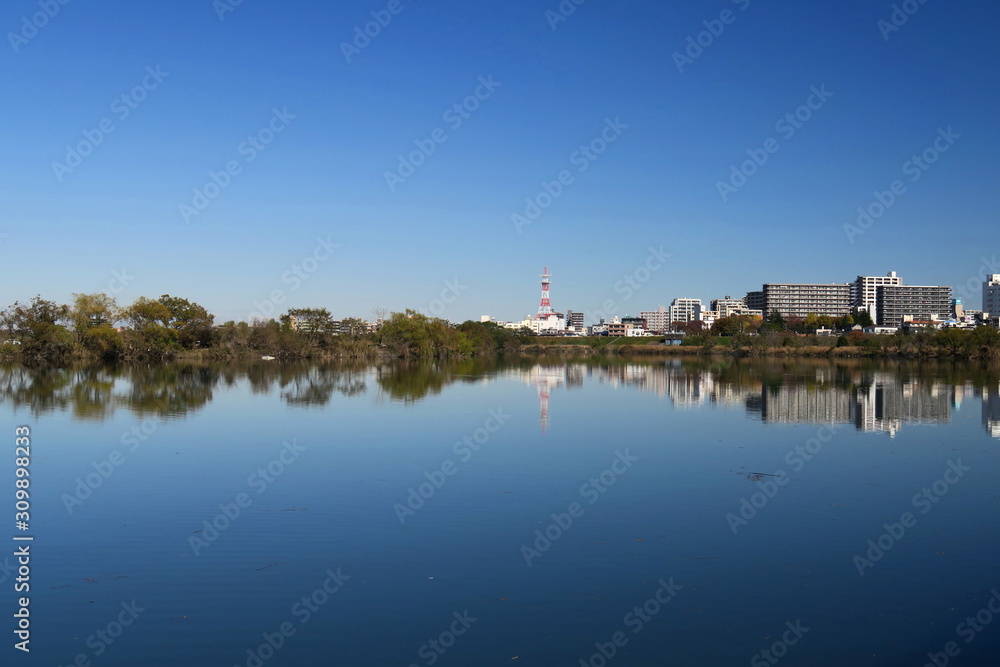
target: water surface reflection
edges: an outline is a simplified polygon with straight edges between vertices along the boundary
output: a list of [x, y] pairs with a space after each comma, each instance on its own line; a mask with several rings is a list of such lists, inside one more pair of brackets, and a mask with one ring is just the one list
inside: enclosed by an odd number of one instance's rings
[[969, 363], [866, 361], [705, 359], [642, 361], [599, 358], [569, 363], [561, 359], [520, 358], [511, 360], [478, 359], [453, 362], [330, 363], [172, 364], [29, 369], [19, 365], [0, 368], [0, 400], [17, 410], [26, 409], [36, 417], [56, 411], [69, 411], [75, 419], [100, 421], [109, 418], [121, 407], [140, 417], [180, 418], [207, 406], [217, 388], [246, 383], [253, 394], [269, 394], [277, 389], [284, 403], [295, 408], [323, 407], [336, 395], [355, 397], [374, 391], [389, 400], [412, 403], [438, 393], [453, 383], [478, 383], [515, 377], [537, 393], [541, 431], [549, 429], [553, 409], [558, 415], [558, 399], [552, 393], [581, 387], [588, 381], [657, 394], [682, 410], [715, 406], [742, 406], [749, 417], [768, 423], [826, 423], [853, 424], [859, 430], [887, 433], [891, 438], [906, 424], [942, 424], [951, 421], [954, 410], [968, 400], [982, 400], [982, 425], [991, 437], [1000, 438], [1000, 368]]

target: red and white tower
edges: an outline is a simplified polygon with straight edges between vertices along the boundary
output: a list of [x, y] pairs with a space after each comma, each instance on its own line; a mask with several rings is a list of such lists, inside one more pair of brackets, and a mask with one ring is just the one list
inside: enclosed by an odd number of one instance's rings
[[549, 296], [550, 274], [549, 275], [546, 266], [542, 275], [541, 288], [542, 288], [540, 305], [536, 316], [536, 320], [546, 319], [553, 314]]

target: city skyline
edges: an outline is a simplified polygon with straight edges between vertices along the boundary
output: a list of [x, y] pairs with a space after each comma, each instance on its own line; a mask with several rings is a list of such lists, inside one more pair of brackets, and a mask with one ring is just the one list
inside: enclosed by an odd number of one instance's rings
[[[613, 292], [619, 297], [606, 299], [595, 310], [589, 311], [550, 305], [551, 274], [546, 266], [542, 275], [544, 282], [540, 296], [536, 282], [536, 304], [540, 299], [550, 315], [566, 315], [573, 312], [583, 316], [588, 324], [615, 317], [634, 317], [663, 308], [670, 316], [667, 321], [692, 321], [699, 318], [671, 316], [677, 308], [676, 302], [683, 302], [682, 309], [690, 310], [689, 302], [701, 302], [701, 311], [708, 311], [711, 301], [743, 302], [753, 289], [734, 291], [711, 297], [680, 295], [663, 298], [654, 305], [643, 302], [636, 296], [648, 281], [642, 278], [652, 275], [654, 271], [634, 272], [615, 284]], [[539, 306], [521, 316], [508, 318], [496, 317], [492, 310], [460, 319], [451, 318], [447, 314], [450, 305], [458, 300], [465, 286], [457, 280], [445, 282], [440, 294], [422, 308], [405, 307], [398, 309], [374, 306], [364, 313], [340, 312], [329, 303], [291, 304], [289, 297], [294, 290], [288, 287], [274, 289], [262, 299], [254, 301], [251, 309], [241, 321], [277, 319], [292, 309], [303, 308], [326, 308], [335, 319], [358, 318], [373, 321], [388, 313], [413, 310], [429, 317], [437, 317], [457, 323], [468, 320], [477, 321], [488, 314], [495, 321], [514, 322], [539, 318]], [[977, 295], [982, 295], [986, 286], [1000, 284], [1000, 274], [982, 273], [993, 265], [987, 261], [980, 268], [980, 272], [969, 279], [965, 285], [950, 286], [951, 298], [964, 304], [968, 311]], [[300, 264], [285, 272], [282, 283], [288, 285], [300, 284], [316, 271], [317, 262]], [[117, 299], [119, 306], [124, 307], [130, 303], [118, 299], [119, 285], [128, 285], [129, 273], [115, 271], [107, 289], [102, 292]], [[913, 287], [915, 283], [905, 281], [898, 271], [891, 270], [881, 275], [857, 275], [856, 279], [893, 280], [892, 284]], [[772, 285], [812, 285], [850, 287], [853, 308], [855, 279], [848, 282], [800, 283], [770, 281], [762, 284], [762, 289]], [[226, 321], [213, 311], [211, 304], [199, 304], [215, 315], [216, 325]], [[633, 303], [649, 307], [632, 310], [620, 308]], [[25, 303], [32, 297], [23, 296], [15, 300]], [[144, 294], [138, 296], [156, 298], [158, 294]], [[863, 302], [867, 297], [859, 294], [856, 298]], [[869, 308], [874, 317], [874, 300]], [[317, 246], [330, 248], [329, 244], [321, 243]]]
[[[558, 3], [465, 7], [424, 2], [315, 4], [193, 3], [176, 7], [124, 3], [41, 5], [20, 0], [0, 12], [8, 45], [0, 69], [13, 100], [5, 127], [0, 256], [7, 271], [0, 298], [7, 304], [33, 295], [68, 303], [72, 293], [110, 290], [125, 304], [142, 295], [177, 294], [204, 304], [220, 321], [245, 319], [277, 289], [290, 307], [326, 306], [341, 316], [369, 314], [373, 307], [428, 309], [444, 292], [450, 299], [440, 316], [460, 322], [487, 313], [510, 320], [534, 311], [538, 268], [551, 267], [554, 308], [596, 312], [611, 298], [622, 315], [656, 307], [676, 297], [721, 298], [774, 280], [822, 283], [895, 270], [914, 283], [960, 286], [979, 273], [1000, 273], [990, 245], [997, 214], [990, 195], [1000, 133], [991, 116], [999, 98], [989, 65], [1000, 53], [991, 29], [1000, 7], [926, 3], [895, 17], [893, 3], [767, 4], [745, 0], [677, 6], [581, 4], [567, 14]], [[615, 285], [645, 264], [652, 248], [671, 256], [629, 299]], [[114, 42], [115, 52], [94, 47]]]

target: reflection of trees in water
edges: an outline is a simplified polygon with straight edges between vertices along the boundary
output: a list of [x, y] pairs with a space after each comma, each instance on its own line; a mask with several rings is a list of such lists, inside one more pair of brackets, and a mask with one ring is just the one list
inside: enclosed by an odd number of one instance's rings
[[69, 411], [78, 420], [102, 420], [112, 416], [117, 408], [125, 408], [138, 416], [179, 417], [201, 409], [211, 401], [216, 387], [232, 388], [245, 381], [254, 394], [277, 392], [290, 405], [303, 407], [327, 405], [334, 393], [351, 398], [367, 392], [367, 375], [371, 366], [355, 361], [348, 362], [279, 364], [263, 362], [252, 364], [210, 363], [168, 363], [127, 366], [81, 365], [70, 368], [10, 366], [0, 367], [0, 401], [16, 409], [29, 409], [35, 417], [55, 411]]
[[378, 367], [376, 380], [380, 388], [393, 399], [409, 402], [421, 400], [429, 394], [439, 394], [445, 386], [456, 382], [473, 383], [481, 381], [485, 376], [494, 375], [504, 366], [493, 357], [456, 360], [423, 361], [417, 360], [397, 360]]
[[340, 366], [333, 367], [325, 365], [303, 368], [291, 375], [281, 378], [281, 396], [288, 404], [303, 407], [328, 405], [334, 391], [349, 398], [367, 392], [367, 387], [364, 368], [344, 368]]
[[16, 409], [26, 408], [36, 417], [49, 412], [70, 409], [75, 418], [83, 420], [103, 420], [113, 413], [112, 395], [118, 371], [115, 367], [90, 367], [68, 368], [11, 366], [0, 369], [0, 400], [11, 405]]
[[28, 368], [21, 366], [0, 368], [0, 398], [15, 409], [28, 409], [36, 418], [43, 414], [57, 410], [65, 410], [72, 402], [72, 373], [68, 369], [48, 368]]
[[201, 408], [211, 400], [214, 387], [220, 378], [219, 370], [210, 366], [189, 364], [157, 364], [130, 367], [125, 374], [129, 384], [125, 392], [116, 396], [116, 402], [141, 416], [152, 414], [163, 417], [180, 416]]
[[118, 370], [111, 367], [86, 367], [72, 370], [69, 382], [70, 402], [74, 418], [82, 420], [103, 420], [111, 416], [114, 411], [114, 405], [112, 399]]

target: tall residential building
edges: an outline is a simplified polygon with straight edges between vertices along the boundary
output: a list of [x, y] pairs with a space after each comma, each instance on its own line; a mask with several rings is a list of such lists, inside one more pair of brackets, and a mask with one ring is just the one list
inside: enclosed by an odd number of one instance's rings
[[704, 308], [700, 299], [688, 298], [675, 298], [672, 303], [669, 310], [670, 322], [680, 321], [683, 322], [690, 322], [700, 320]]
[[851, 307], [851, 285], [846, 283], [842, 284], [780, 284], [770, 283], [763, 286], [764, 300], [763, 314], [765, 318], [776, 311], [784, 317], [806, 317], [810, 314], [838, 317], [849, 314]]
[[733, 299], [728, 295], [723, 299], [714, 299], [710, 302], [712, 311], [716, 311], [720, 318], [742, 313], [747, 307], [744, 299]]
[[567, 328], [578, 327], [584, 327], [584, 313], [567, 310], [566, 323]]
[[657, 333], [663, 333], [669, 331], [670, 319], [670, 313], [666, 307], [660, 306], [657, 311], [640, 311], [639, 316], [646, 320], [648, 330]]
[[988, 274], [983, 284], [982, 305], [982, 311], [992, 317], [1000, 316], [1000, 274]]
[[[702, 312], [702, 319], [708, 327], [717, 319], [741, 315], [758, 316], [762, 316], [762, 297], [760, 301], [761, 308], [753, 309], [747, 306], [746, 299], [735, 299], [727, 296], [723, 299], [715, 299], [711, 301], [711, 310]], [[763, 291], [759, 293], [763, 296]]]
[[890, 271], [884, 276], [858, 276], [852, 286], [851, 298], [852, 306], [860, 310], [865, 310], [874, 317], [878, 310], [877, 305], [878, 287], [882, 285], [902, 286], [902, 278], [898, 276], [895, 271]]
[[764, 290], [759, 291], [748, 291], [743, 299], [748, 309], [753, 310], [758, 310], [764, 312]]
[[878, 298], [877, 323], [882, 326], [900, 326], [906, 317], [919, 321], [929, 321], [935, 318], [947, 319], [951, 313], [951, 287], [943, 286], [903, 286], [883, 285], [878, 287]]

